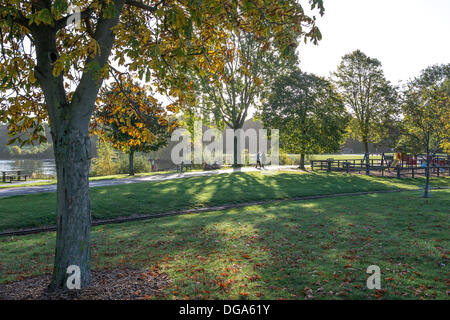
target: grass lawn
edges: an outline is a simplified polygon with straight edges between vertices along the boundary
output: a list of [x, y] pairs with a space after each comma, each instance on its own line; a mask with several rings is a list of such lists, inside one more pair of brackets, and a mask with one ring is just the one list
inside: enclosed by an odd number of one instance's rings
[[[0, 188], [8, 188], [23, 187], [27, 187], [47, 185], [55, 184], [57, 183], [56, 179], [50, 179], [42, 181], [44, 179], [35, 179], [39, 181], [24, 184], [20, 185], [13, 185], [10, 183], [0, 183]], [[93, 177], [89, 177], [89, 181], [109, 180], [120, 179], [133, 178], [128, 174], [117, 174], [115, 175], [99, 176]], [[164, 174], [175, 173], [175, 171], [159, 171], [157, 172], [142, 173], [138, 173], [133, 177], [141, 177], [157, 175]]]
[[33, 179], [28, 179], [27, 182], [19, 185], [16, 185], [16, 182], [10, 183], [6, 183], [0, 182], [0, 189], [4, 188], [8, 188], [25, 187], [40, 186], [47, 185], [56, 184], [56, 180], [52, 179], [45, 180], [43, 179], [36, 179], [36, 181], [31, 180]]
[[[93, 219], [99, 219], [162, 212], [173, 210], [204, 207], [232, 203], [239, 203], [258, 200], [281, 199], [303, 196], [378, 190], [388, 190], [402, 188], [410, 189], [424, 184], [423, 178], [413, 179], [396, 179], [369, 177], [362, 175], [349, 175], [337, 173], [256, 172], [242, 173], [224, 174], [207, 177], [197, 177], [133, 184], [91, 188], [92, 210]], [[0, 199], [0, 231], [10, 229], [41, 226], [55, 224], [56, 193], [43, 193], [41, 194], [17, 196]], [[441, 185], [450, 186], [450, 177], [433, 178], [433, 186]]]
[[[179, 216], [122, 224], [94, 227], [92, 233], [93, 249], [92, 265], [95, 270], [129, 267], [159, 271], [168, 275], [172, 282], [161, 296], [151, 298], [190, 299], [301, 299], [305, 298], [324, 299], [419, 299], [448, 299], [449, 273], [449, 224], [450, 190], [433, 191], [433, 199], [422, 199], [417, 193], [409, 192], [279, 203], [235, 209], [225, 211]], [[55, 232], [20, 237], [0, 238], [0, 283], [24, 277], [52, 272]], [[366, 289], [367, 269], [371, 264], [381, 267], [381, 291]]]

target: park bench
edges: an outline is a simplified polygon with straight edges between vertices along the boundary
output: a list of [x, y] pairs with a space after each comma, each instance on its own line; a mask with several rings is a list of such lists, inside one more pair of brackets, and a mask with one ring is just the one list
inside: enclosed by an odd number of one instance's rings
[[176, 171], [180, 173], [184, 172], [183, 171], [184, 168], [186, 170], [184, 171], [192, 170], [192, 164], [184, 164], [182, 161], [182, 163], [176, 166]]
[[12, 182], [14, 179], [14, 177], [12, 176], [6, 175], [2, 175], [2, 182], [5, 183], [7, 182], [12, 183]]
[[217, 164], [216, 162], [212, 164], [205, 163], [204, 168], [204, 170], [217, 170], [222, 168], [223, 166], [224, 165]]
[[21, 171], [13, 172], [2, 171], [2, 174], [1, 181], [4, 183], [8, 182], [11, 183], [14, 181], [26, 181], [29, 176], [28, 174], [25, 174], [22, 172]]

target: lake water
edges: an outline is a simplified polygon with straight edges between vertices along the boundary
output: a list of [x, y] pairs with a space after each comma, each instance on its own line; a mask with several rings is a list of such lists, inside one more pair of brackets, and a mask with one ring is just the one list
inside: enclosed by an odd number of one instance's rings
[[50, 159], [46, 160], [34, 160], [26, 159], [24, 160], [0, 160], [0, 171], [15, 171], [34, 172], [43, 174], [48, 175], [56, 175], [56, 168], [54, 160]]

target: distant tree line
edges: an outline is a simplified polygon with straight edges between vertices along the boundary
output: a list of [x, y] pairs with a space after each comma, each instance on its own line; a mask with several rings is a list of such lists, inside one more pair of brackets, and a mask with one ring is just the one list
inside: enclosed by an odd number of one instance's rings
[[[16, 142], [9, 144], [10, 140], [10, 136], [8, 134], [8, 129], [7, 125], [0, 123], [0, 159], [4, 160], [15, 159], [34, 159], [38, 160], [45, 159], [53, 159], [54, 155], [51, 137], [50, 130], [47, 124], [44, 124], [45, 135], [48, 142], [36, 143], [34, 145], [28, 144], [22, 145], [18, 142]], [[91, 142], [92, 154], [96, 156], [97, 140], [96, 136], [91, 137]], [[27, 133], [21, 134], [25, 137]]]

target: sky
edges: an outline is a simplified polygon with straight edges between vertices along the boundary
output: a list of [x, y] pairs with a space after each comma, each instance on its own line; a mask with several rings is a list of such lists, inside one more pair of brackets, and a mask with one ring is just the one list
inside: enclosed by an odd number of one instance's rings
[[318, 17], [317, 24], [322, 34], [323, 38], [317, 46], [312, 44], [301, 44], [299, 50], [300, 66], [303, 71], [327, 77], [337, 69], [343, 55], [359, 49], [368, 55], [381, 61], [386, 78], [394, 84], [398, 84], [416, 76], [426, 67], [434, 64], [450, 63], [450, 0], [324, 0], [325, 12], [322, 18], [317, 12]]

